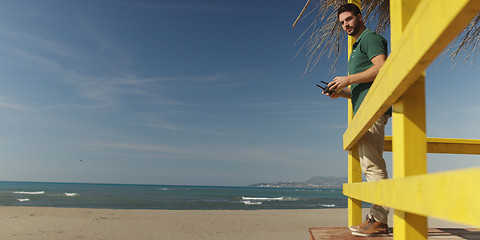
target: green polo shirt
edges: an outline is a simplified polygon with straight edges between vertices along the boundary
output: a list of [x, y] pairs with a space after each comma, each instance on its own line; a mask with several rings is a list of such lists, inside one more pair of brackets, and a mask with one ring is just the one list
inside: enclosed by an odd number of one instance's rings
[[[381, 54], [388, 55], [388, 50], [387, 41], [380, 35], [374, 32], [367, 28], [362, 33], [353, 45], [352, 50], [348, 63], [348, 69], [349, 75], [355, 74], [364, 71], [373, 66], [371, 59]], [[352, 96], [351, 98], [353, 107], [354, 114], [356, 113], [362, 102], [367, 94], [372, 82], [367, 83], [351, 84], [351, 88]], [[391, 115], [391, 108], [385, 114]]]

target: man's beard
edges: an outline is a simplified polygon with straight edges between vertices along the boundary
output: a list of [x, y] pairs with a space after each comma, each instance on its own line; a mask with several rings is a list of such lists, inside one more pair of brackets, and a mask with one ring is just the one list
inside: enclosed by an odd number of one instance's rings
[[359, 27], [360, 29], [359, 25], [355, 25], [354, 27], [353, 25], [353, 29], [352, 32], [347, 35], [351, 36], [355, 36], [359, 31]]

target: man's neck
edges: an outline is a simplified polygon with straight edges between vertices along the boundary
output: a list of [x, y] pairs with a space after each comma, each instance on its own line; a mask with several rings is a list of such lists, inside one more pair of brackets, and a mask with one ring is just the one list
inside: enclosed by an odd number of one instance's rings
[[364, 25], [362, 25], [359, 30], [355, 36], [352, 36], [356, 39], [358, 39], [366, 28]]

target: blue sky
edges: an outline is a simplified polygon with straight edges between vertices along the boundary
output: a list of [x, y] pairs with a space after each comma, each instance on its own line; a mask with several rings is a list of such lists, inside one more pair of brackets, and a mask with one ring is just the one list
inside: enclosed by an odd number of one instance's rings
[[[302, 181], [314, 176], [346, 176], [346, 154], [342, 149], [342, 136], [346, 127], [346, 100], [333, 101], [322, 95], [315, 83], [332, 79], [329, 60], [325, 58], [310, 72], [303, 76], [307, 60], [303, 52], [294, 59], [300, 45], [293, 45], [309, 22], [301, 22], [293, 31], [291, 25], [304, 5], [304, 1], [106, 1], [46, 1], [1, 1], [0, 6], [0, 148], [1, 157], [0, 180], [30, 181], [127, 183], [215, 185], [245, 185], [260, 182], [287, 181]], [[427, 70], [427, 135], [433, 137], [476, 138], [480, 137], [478, 94], [478, 64], [459, 64], [453, 69], [449, 58], [435, 63]], [[455, 156], [432, 154], [429, 158], [429, 170], [434, 171], [479, 165], [477, 156]], [[337, 75], [346, 75], [346, 52], [337, 68]], [[386, 153], [387, 164], [391, 166], [391, 153]]]

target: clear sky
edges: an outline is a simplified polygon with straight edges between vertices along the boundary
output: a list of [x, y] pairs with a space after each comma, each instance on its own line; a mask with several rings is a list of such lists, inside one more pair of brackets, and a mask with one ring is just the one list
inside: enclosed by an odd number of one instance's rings
[[[301, 22], [293, 31], [291, 26], [305, 2], [288, 0], [268, 1], [197, 0], [155, 1], [74, 1], [1, 1], [0, 7], [0, 180], [74, 182], [214, 185], [245, 185], [260, 182], [287, 181], [303, 181], [313, 176], [346, 176], [346, 153], [342, 149], [342, 136], [347, 125], [346, 100], [330, 100], [314, 85], [321, 80], [328, 81], [333, 79], [328, 58], [323, 59], [315, 69], [303, 76], [307, 60], [304, 52], [294, 58], [301, 45], [293, 45], [310, 21]], [[480, 138], [480, 111], [478, 92], [480, 87], [478, 63], [464, 65], [461, 61], [453, 70], [451, 61], [447, 58], [436, 62], [427, 70], [427, 136], [435, 137]], [[431, 154], [429, 158], [429, 170], [434, 171], [480, 165], [479, 156], [468, 156]], [[342, 54], [336, 75], [346, 75], [346, 53]], [[386, 153], [387, 164], [391, 167], [391, 153]], [[390, 123], [386, 133], [392, 133]]]

